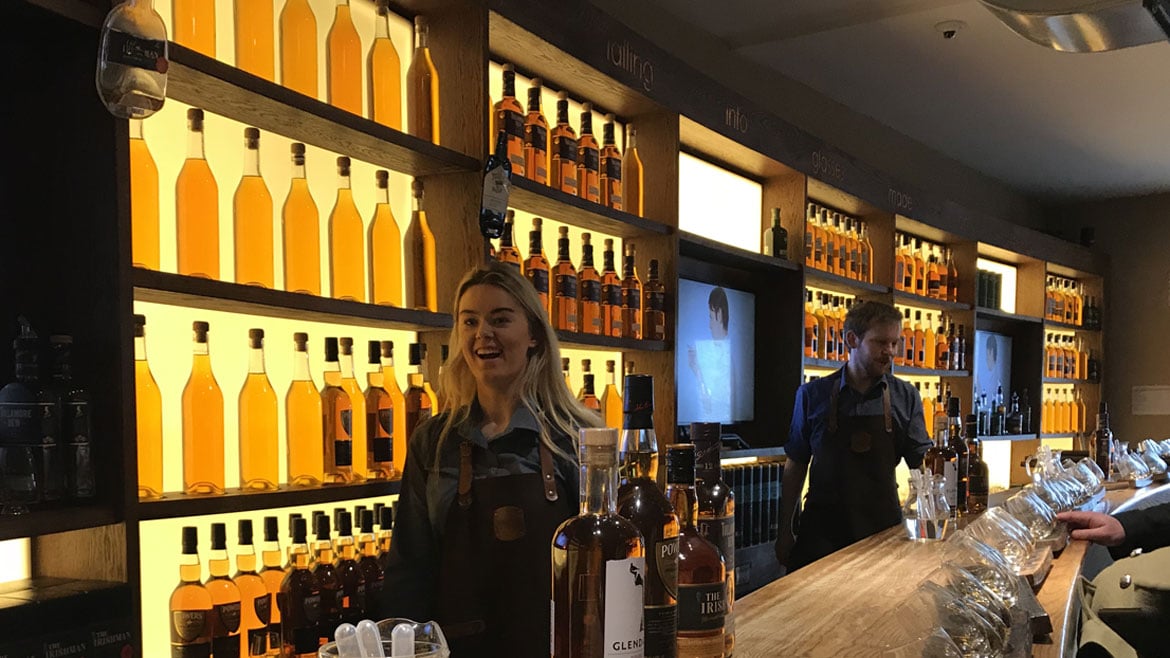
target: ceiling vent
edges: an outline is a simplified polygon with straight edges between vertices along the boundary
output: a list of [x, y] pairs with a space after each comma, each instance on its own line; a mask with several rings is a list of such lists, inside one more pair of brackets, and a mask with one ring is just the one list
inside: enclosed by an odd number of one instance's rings
[[981, 0], [982, 4], [1014, 31], [1035, 43], [1065, 52], [1095, 52], [1113, 50], [1166, 40], [1170, 34], [1170, 0]]

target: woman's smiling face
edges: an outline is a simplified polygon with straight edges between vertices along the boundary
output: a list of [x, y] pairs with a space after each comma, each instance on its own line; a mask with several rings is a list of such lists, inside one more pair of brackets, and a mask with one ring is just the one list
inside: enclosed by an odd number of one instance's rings
[[532, 335], [530, 324], [521, 305], [510, 293], [495, 285], [481, 284], [468, 288], [459, 301], [458, 319], [462, 354], [478, 385], [507, 386], [520, 377], [527, 365], [529, 349], [536, 346], [537, 342]]

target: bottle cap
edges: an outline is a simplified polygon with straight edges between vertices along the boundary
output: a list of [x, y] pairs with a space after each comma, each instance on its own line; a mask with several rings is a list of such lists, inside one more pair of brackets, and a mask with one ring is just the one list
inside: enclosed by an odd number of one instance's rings
[[207, 343], [207, 335], [209, 331], [209, 325], [207, 322], [199, 321], [195, 321], [192, 326], [193, 328], [195, 341], [201, 343]]
[[190, 108], [187, 112], [187, 117], [190, 129], [194, 131], [201, 131], [203, 127], [204, 115], [203, 110], [196, 108]]
[[373, 511], [376, 522], [380, 517], [381, 510], [385, 507], [385, 503], [377, 502], [379, 503], [374, 503], [373, 507]]
[[275, 516], [266, 516], [264, 519], [264, 538], [265, 542], [278, 542], [278, 518]]
[[393, 357], [394, 344], [393, 341], [388, 340], [380, 341], [381, 351], [383, 358], [392, 359]]
[[582, 359], [582, 369], [584, 373], [589, 373], [591, 368], [591, 359]]
[[445, 344], [441, 344], [440, 349], [440, 355], [442, 363], [446, 363], [449, 357], [449, 345]]
[[563, 91], [559, 91], [557, 94], [558, 102], [567, 102], [568, 98], [567, 92]]
[[421, 343], [411, 343], [409, 347], [409, 365], [421, 365], [424, 351]]
[[374, 519], [374, 515], [373, 511], [366, 509], [362, 509], [360, 516], [360, 532], [364, 534], [369, 534], [373, 533]]
[[721, 423], [715, 422], [695, 422], [690, 424], [690, 439], [699, 451], [709, 446], [721, 447], [721, 433], [722, 427]]
[[308, 334], [304, 332], [296, 332], [293, 337], [296, 348], [300, 351], [307, 351]]
[[245, 139], [249, 142], [249, 146], [255, 147], [255, 145], [250, 143], [258, 141], [260, 136], [260, 130], [254, 127], [246, 127], [244, 133]]
[[326, 337], [324, 342], [325, 358], [325, 362], [337, 362], [338, 360], [339, 348], [338, 339], [335, 337]]
[[300, 513], [290, 513], [288, 518], [289, 524], [289, 533], [291, 538], [293, 535], [294, 521], [299, 518], [303, 518], [303, 515]]
[[423, 196], [424, 192], [424, 186], [422, 180], [419, 178], [414, 178], [412, 182], [412, 190], [413, 196], [421, 200]]
[[197, 527], [187, 526], [182, 528], [182, 554], [187, 555], [198, 555], [198, 534]]
[[336, 161], [339, 175], [344, 176], [348, 176], [350, 173], [350, 158], [346, 156], [339, 156]]
[[367, 355], [369, 364], [380, 364], [381, 356], [381, 346], [379, 341], [372, 340], [368, 342], [368, 346]]
[[238, 523], [238, 545], [244, 546], [253, 544], [253, 530], [252, 521], [249, 519], [240, 519]]
[[338, 515], [338, 535], [343, 537], [352, 535], [352, 519], [350, 511], [342, 510]]
[[339, 339], [340, 353], [344, 355], [352, 355], [353, 340], [352, 337], [341, 337]]
[[307, 540], [307, 530], [306, 519], [299, 517], [289, 519], [291, 522], [291, 528], [292, 544], [305, 544]]
[[378, 188], [384, 189], [388, 187], [389, 172], [386, 170], [377, 170], [375, 173], [376, 183]]
[[133, 321], [136, 337], [144, 337], [144, 327], [146, 323], [146, 315], [136, 314], [133, 317]]
[[360, 526], [361, 516], [362, 512], [367, 509], [365, 505], [355, 505], [353, 512], [352, 520], [355, 525]]
[[330, 538], [330, 520], [328, 515], [322, 513], [315, 518], [316, 539], [319, 541], [328, 541]]
[[414, 25], [419, 28], [424, 28], [428, 26], [428, 22], [426, 17], [420, 15], [415, 17], [414, 21]]
[[666, 478], [668, 483], [688, 485], [693, 486], [695, 481], [695, 446], [691, 444], [675, 444], [667, 447], [666, 458]]
[[502, 70], [506, 73], [514, 73], [514, 65], [510, 63], [506, 63], [502, 65]]
[[392, 530], [394, 519], [394, 506], [384, 506], [380, 509], [379, 520], [379, 528], [383, 531], [388, 531]]
[[223, 523], [213, 523], [211, 526], [211, 550], [226, 550], [226, 525]]
[[295, 156], [304, 156], [306, 147], [303, 143], [292, 143], [290, 149], [291, 154]]

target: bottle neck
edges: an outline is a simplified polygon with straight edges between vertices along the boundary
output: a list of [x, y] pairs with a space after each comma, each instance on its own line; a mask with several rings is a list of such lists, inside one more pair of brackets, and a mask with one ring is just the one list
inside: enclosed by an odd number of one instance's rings
[[249, 351], [249, 374], [265, 374], [265, 367], [264, 352], [263, 348], [251, 348]]
[[530, 257], [535, 257], [540, 255], [543, 251], [541, 231], [535, 230], [530, 232]]
[[130, 139], [134, 139], [143, 140], [143, 121], [140, 119], [129, 119], [129, 133]]
[[143, 336], [136, 336], [134, 339], [134, 357], [136, 361], [147, 361], [145, 337]]
[[281, 551], [278, 542], [265, 542], [262, 548], [261, 557], [265, 569], [282, 569], [281, 558]]
[[341, 374], [340, 366], [338, 361], [326, 361], [323, 372], [326, 385], [333, 386], [340, 386]]
[[580, 123], [581, 127], [581, 136], [592, 135], [592, 114], [588, 112], [583, 112], [581, 115], [581, 119]]
[[339, 197], [343, 192], [348, 195], [351, 190], [351, 182], [349, 172], [338, 175], [338, 187]]
[[595, 396], [594, 381], [594, 374], [588, 373], [583, 376], [584, 381], [583, 386], [583, 391], [585, 396]]
[[294, 366], [293, 381], [307, 381], [311, 379], [309, 367], [309, 357], [307, 351], [296, 350], [294, 354]]
[[245, 158], [243, 175], [251, 177], [260, 177], [260, 161], [258, 148], [248, 147], [245, 151]]
[[389, 39], [389, 11], [387, 5], [379, 4], [377, 7], [377, 14], [375, 36], [376, 39]]
[[201, 583], [201, 564], [198, 555], [192, 554], [182, 554], [179, 561], [180, 578], [183, 583]]
[[667, 484], [666, 496], [679, 520], [680, 530], [687, 530], [693, 528], [695, 519], [697, 515], [697, 497], [693, 483], [679, 483], [673, 482]]
[[569, 238], [558, 238], [558, 262], [570, 262], [569, 247]]
[[303, 181], [306, 177], [306, 166], [303, 157], [294, 157], [292, 169], [292, 178], [294, 181], [299, 180]]
[[334, 552], [332, 542], [328, 539], [324, 540], [318, 540], [314, 542], [313, 546], [314, 562], [320, 564], [332, 564], [334, 560]]
[[421, 366], [419, 372], [408, 373], [408, 383], [410, 387], [415, 388], [415, 387], [420, 388], [424, 385], [424, 377], [421, 371]]
[[372, 557], [376, 558], [378, 555], [378, 546], [376, 537], [373, 532], [360, 534], [357, 539], [357, 546], [362, 557]]
[[354, 371], [352, 354], [341, 354], [339, 357], [339, 361], [341, 377], [343, 380], [355, 378]]
[[206, 342], [195, 341], [193, 344], [193, 354], [197, 357], [202, 356], [206, 356], [209, 354], [209, 350], [208, 343]]
[[336, 542], [335, 551], [338, 560], [354, 560], [357, 554], [357, 548], [355, 540], [353, 536], [339, 536]]
[[384, 553], [390, 550], [392, 539], [392, 531], [389, 529], [380, 529], [377, 535], [377, 544], [379, 553]]
[[425, 51], [428, 49], [429, 27], [416, 25], [415, 28], [416, 51]]
[[376, 191], [376, 204], [389, 206], [389, 194], [388, 185], [386, 186], [379, 184]]
[[582, 244], [582, 269], [592, 268], [594, 267], [593, 248], [591, 244]]
[[615, 272], [614, 258], [614, 254], [612, 250], [607, 250], [603, 252], [603, 262], [604, 272]]
[[656, 481], [658, 456], [656, 437], [653, 429], [627, 428], [622, 431], [622, 447], [620, 452], [621, 462], [621, 474], [624, 480], [645, 479]]
[[383, 388], [385, 378], [381, 364], [377, 363], [368, 365], [367, 378], [368, 387]]
[[311, 556], [309, 548], [306, 544], [294, 544], [289, 547], [289, 556], [288, 565], [290, 569], [307, 570], [311, 563]]
[[624, 278], [632, 278], [636, 277], [635, 262], [635, 258], [633, 254], [625, 256], [624, 269]]
[[612, 515], [616, 513], [616, 507], [618, 487], [618, 469], [611, 459], [595, 459], [582, 459], [581, 490], [581, 508], [583, 514], [606, 515]]
[[412, 198], [412, 212], [417, 216], [422, 217], [422, 202], [421, 195], [414, 195]]
[[513, 224], [510, 222], [506, 222], [505, 227], [500, 239], [500, 247], [501, 249], [513, 247]]
[[204, 140], [202, 130], [189, 130], [188, 134], [187, 153], [188, 159], [204, 159]]
[[511, 71], [505, 70], [503, 73], [503, 85], [502, 96], [507, 99], [515, 97], [515, 74]]
[[569, 122], [568, 115], [568, 101], [557, 101], [557, 121], [558, 125], [567, 126]]
[[627, 151], [634, 150], [636, 149], [636, 132], [631, 128], [628, 132], [626, 147]]
[[527, 108], [529, 112], [539, 113], [541, 110], [541, 87], [531, 87], [528, 91], [528, 99]]
[[249, 544], [239, 546], [236, 558], [237, 570], [240, 573], [256, 573], [256, 554], [253, 546]]
[[208, 563], [209, 572], [211, 577], [216, 578], [226, 578], [229, 574], [230, 563], [228, 558], [226, 549], [217, 549], [210, 552]]

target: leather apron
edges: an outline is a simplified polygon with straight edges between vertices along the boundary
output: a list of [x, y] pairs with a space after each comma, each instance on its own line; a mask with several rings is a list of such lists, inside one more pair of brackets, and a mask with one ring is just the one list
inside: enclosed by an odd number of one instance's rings
[[577, 513], [578, 498], [566, 496], [556, 479], [551, 451], [541, 442], [540, 447], [541, 473], [523, 474], [473, 479], [472, 453], [475, 446], [467, 439], [460, 445], [460, 462], [457, 495], [447, 515], [440, 567], [437, 618], [455, 658], [534, 657], [546, 658], [549, 650], [551, 578], [551, 539], [561, 523]]
[[895, 443], [889, 389], [883, 385], [882, 395], [883, 413], [879, 415], [840, 416], [838, 407], [839, 389], [835, 387], [831, 393], [827, 430], [818, 453], [814, 454], [810, 469], [810, 492], [817, 490], [800, 514], [798, 532], [787, 566], [790, 572], [826, 556], [855, 542], [901, 522], [901, 508], [898, 497], [894, 471], [899, 459]]

